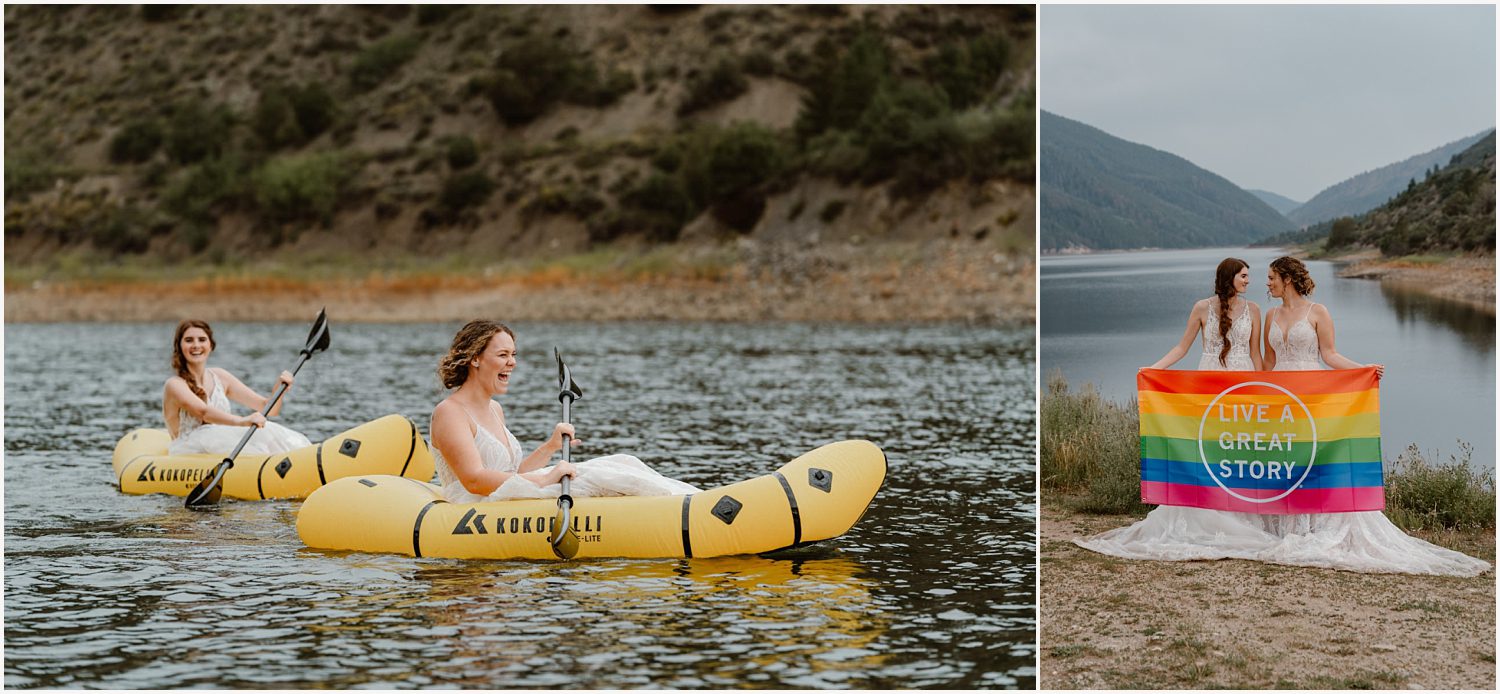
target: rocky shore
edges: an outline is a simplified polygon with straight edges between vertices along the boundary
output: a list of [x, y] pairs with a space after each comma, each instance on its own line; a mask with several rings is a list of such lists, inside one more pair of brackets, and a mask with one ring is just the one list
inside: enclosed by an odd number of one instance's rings
[[554, 320], [622, 321], [645, 320], [866, 322], [872, 323], [947, 322], [1026, 324], [1035, 320], [1035, 264], [1029, 252], [1007, 252], [982, 243], [930, 243], [903, 247], [861, 247], [760, 249], [711, 272], [685, 264], [648, 272], [579, 271], [550, 266], [514, 273], [414, 274], [318, 280], [272, 279], [242, 276], [163, 281], [40, 280], [24, 284], [6, 282], [5, 322], [174, 321], [190, 315], [216, 321], [266, 321], [303, 320], [323, 307], [343, 321], [372, 322], [454, 321], [484, 316], [519, 321]]
[[1384, 258], [1375, 251], [1366, 251], [1357, 254], [1325, 258], [1334, 262], [1345, 263], [1337, 272], [1339, 277], [1376, 279], [1417, 289], [1437, 297], [1466, 303], [1486, 309], [1493, 314], [1495, 308], [1496, 268], [1494, 255], [1408, 258]]
[[[1089, 515], [1070, 512], [1054, 501], [1043, 504], [1040, 528], [1041, 554], [1040, 624], [1041, 687], [1048, 689], [1409, 689], [1492, 689], [1495, 682], [1495, 573], [1469, 578], [1369, 574], [1233, 560], [1186, 562], [1131, 561], [1098, 554], [1074, 545], [1071, 540], [1133, 523], [1134, 517]], [[1466, 533], [1419, 534], [1423, 539], [1495, 562], [1495, 537], [1489, 530]]]

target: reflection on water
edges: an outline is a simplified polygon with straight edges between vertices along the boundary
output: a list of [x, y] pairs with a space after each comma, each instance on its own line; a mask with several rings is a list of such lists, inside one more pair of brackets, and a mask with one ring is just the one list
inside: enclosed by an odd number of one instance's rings
[[[1491, 313], [1379, 281], [1337, 278], [1332, 262], [1307, 261], [1316, 288], [1312, 298], [1328, 307], [1336, 322], [1336, 345], [1340, 353], [1361, 363], [1382, 363], [1387, 368], [1381, 386], [1383, 456], [1391, 461], [1412, 442], [1441, 460], [1458, 451], [1458, 440], [1474, 445], [1473, 466], [1488, 468], [1495, 464], [1495, 319]], [[1134, 396], [1136, 370], [1157, 360], [1181, 338], [1193, 301], [1211, 296], [1214, 267], [1225, 257], [1239, 257], [1251, 265], [1251, 298], [1265, 310], [1281, 303], [1267, 298], [1263, 281], [1270, 261], [1283, 253], [1275, 249], [1232, 248], [1119, 253], [1043, 258], [1040, 267], [1040, 310], [1041, 366], [1045, 374], [1059, 368], [1071, 384], [1094, 383], [1102, 394], [1122, 403]], [[1200, 340], [1174, 368], [1195, 368], [1202, 349]]]
[[[8, 687], [486, 687], [1029, 688], [1035, 686], [1033, 352], [1029, 333], [982, 329], [665, 324], [617, 326], [520, 325], [522, 364], [505, 403], [511, 426], [525, 443], [539, 443], [557, 409], [549, 349], [560, 344], [588, 397], [573, 409], [592, 453], [629, 450], [671, 475], [707, 488], [760, 474], [824, 442], [862, 436], [883, 446], [891, 464], [887, 483], [855, 530], [835, 541], [769, 556], [550, 563], [445, 560], [307, 550], [295, 536], [296, 501], [229, 503], [208, 514], [184, 511], [178, 498], [125, 496], [116, 492], [107, 459], [120, 433], [157, 420], [168, 326], [7, 326], [6, 445], [5, 668]], [[408, 415], [424, 429], [438, 395], [433, 367], [456, 326], [335, 326], [334, 348], [300, 372], [287, 420], [316, 440], [387, 412]], [[217, 362], [238, 374], [275, 374], [305, 335], [305, 325], [216, 325]], [[76, 362], [118, 365], [108, 379], [79, 380]], [[70, 359], [56, 359], [57, 345], [69, 345]]]
[[1382, 281], [1379, 285], [1381, 293], [1402, 326], [1440, 325], [1449, 329], [1474, 351], [1483, 354], [1493, 353], [1494, 348], [1495, 314], [1467, 303], [1436, 298], [1417, 287], [1400, 282]]

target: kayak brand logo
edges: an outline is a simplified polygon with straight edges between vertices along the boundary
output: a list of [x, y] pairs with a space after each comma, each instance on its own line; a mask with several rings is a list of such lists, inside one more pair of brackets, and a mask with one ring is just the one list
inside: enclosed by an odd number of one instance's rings
[[184, 481], [197, 482], [203, 479], [206, 471], [202, 469], [174, 468], [157, 468], [155, 461], [149, 461], [147, 465], [138, 476], [137, 482], [171, 482]]
[[[475, 509], [468, 509], [452, 530], [451, 535], [526, 534], [544, 534], [549, 536], [555, 532], [556, 516], [497, 516], [490, 523], [486, 514], [480, 513]], [[577, 533], [599, 533], [602, 528], [602, 515], [585, 516], [573, 515], [571, 521], [571, 527]], [[584, 541], [598, 540], [598, 535], [579, 537]]]
[[[1223, 491], [1238, 499], [1253, 503], [1267, 503], [1282, 499], [1300, 487], [1311, 472], [1317, 449], [1316, 423], [1308, 407], [1298, 396], [1282, 386], [1266, 382], [1253, 381], [1236, 384], [1219, 393], [1207, 406], [1200, 421], [1198, 443], [1200, 458], [1210, 477]], [[1228, 397], [1235, 391], [1251, 387], [1269, 388], [1279, 393], [1260, 393]]]

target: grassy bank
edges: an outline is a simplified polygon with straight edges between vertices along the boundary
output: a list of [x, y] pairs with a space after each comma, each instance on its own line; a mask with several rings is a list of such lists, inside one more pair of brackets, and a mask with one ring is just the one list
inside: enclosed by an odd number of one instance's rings
[[[1090, 383], [1075, 391], [1057, 371], [1048, 375], [1039, 415], [1041, 442], [1040, 477], [1044, 494], [1055, 495], [1071, 511], [1094, 514], [1143, 514], [1151, 508], [1140, 502], [1139, 410], [1134, 400], [1122, 405], [1101, 397]], [[1432, 461], [1413, 444], [1385, 467], [1386, 515], [1403, 530], [1452, 531], [1495, 528], [1495, 496], [1494, 471], [1477, 472], [1469, 466], [1471, 448], [1465, 445], [1445, 462]]]

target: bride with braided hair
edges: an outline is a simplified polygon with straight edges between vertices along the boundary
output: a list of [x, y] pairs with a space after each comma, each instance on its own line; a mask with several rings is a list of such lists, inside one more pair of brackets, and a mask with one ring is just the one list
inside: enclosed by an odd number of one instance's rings
[[[260, 412], [268, 400], [224, 369], [208, 366], [208, 359], [216, 348], [212, 328], [204, 320], [188, 319], [180, 322], [174, 334], [171, 364], [175, 374], [165, 384], [163, 396], [163, 417], [172, 438], [167, 451], [171, 454], [209, 453], [229, 453], [238, 444], [250, 426], [258, 429], [241, 451], [246, 454], [268, 454], [285, 452], [312, 445], [307, 437], [291, 429], [267, 420]], [[291, 373], [282, 371], [276, 385], [287, 384], [289, 393], [294, 379]], [[241, 416], [232, 412], [232, 401], [254, 410], [250, 414]], [[287, 398], [282, 397], [270, 411], [270, 416], [278, 416]]]

